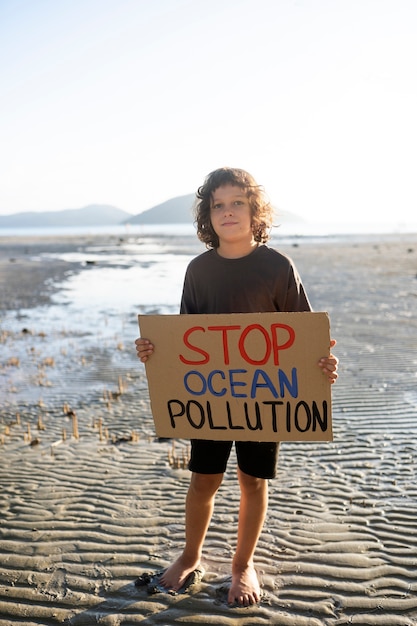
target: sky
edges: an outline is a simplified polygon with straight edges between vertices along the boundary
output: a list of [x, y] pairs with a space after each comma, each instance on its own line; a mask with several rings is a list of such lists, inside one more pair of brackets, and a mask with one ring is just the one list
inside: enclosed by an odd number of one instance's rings
[[411, 0], [0, 0], [0, 214], [78, 208], [94, 203], [110, 204], [135, 214], [173, 197], [194, 192], [210, 171], [225, 165], [247, 169], [264, 188], [275, 206], [312, 221], [353, 222], [360, 220], [398, 223], [417, 220], [417, 36], [417, 1]]

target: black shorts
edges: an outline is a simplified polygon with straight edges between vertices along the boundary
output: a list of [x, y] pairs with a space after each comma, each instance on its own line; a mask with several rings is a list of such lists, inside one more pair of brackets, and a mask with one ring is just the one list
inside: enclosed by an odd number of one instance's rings
[[[241, 471], [251, 476], [266, 479], [274, 478], [276, 474], [276, 470], [279, 447], [279, 443], [243, 441], [236, 441], [235, 445], [238, 465]], [[191, 440], [191, 455], [189, 465], [190, 471], [203, 474], [216, 474], [225, 472], [233, 443], [228, 441], [196, 440]]]

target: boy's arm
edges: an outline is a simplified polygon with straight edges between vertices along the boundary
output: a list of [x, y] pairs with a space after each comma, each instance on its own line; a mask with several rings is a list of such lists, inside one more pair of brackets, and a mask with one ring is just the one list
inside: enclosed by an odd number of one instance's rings
[[144, 364], [152, 354], [154, 350], [154, 346], [148, 339], [139, 337], [135, 341], [136, 351], [138, 357]]
[[[338, 377], [337, 371], [338, 367], [339, 359], [332, 354], [331, 353], [328, 357], [324, 357], [319, 360], [318, 365], [322, 370], [323, 374], [327, 376], [330, 383], [331, 384], [335, 383]], [[330, 344], [330, 348], [333, 348], [336, 344], [336, 340], [331, 340]]]

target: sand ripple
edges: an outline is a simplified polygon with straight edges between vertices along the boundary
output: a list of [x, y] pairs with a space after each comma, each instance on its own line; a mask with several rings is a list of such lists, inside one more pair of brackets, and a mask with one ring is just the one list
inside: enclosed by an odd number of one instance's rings
[[[205, 548], [204, 564], [208, 574], [191, 596], [148, 595], [132, 583], [140, 573], [166, 567], [182, 547], [184, 502], [188, 484], [188, 471], [171, 467], [172, 443], [154, 439], [143, 368], [120, 351], [114, 371], [106, 362], [104, 349], [91, 364], [83, 387], [84, 369], [68, 376], [68, 404], [77, 417], [78, 438], [73, 436], [73, 417], [62, 409], [66, 386], [62, 385], [39, 403], [39, 394], [22, 402], [8, 401], [0, 411], [0, 433], [5, 440], [0, 446], [0, 625], [52, 626], [56, 624], [87, 625], [179, 624], [321, 626], [365, 625], [412, 626], [417, 624], [417, 492], [415, 464], [417, 453], [417, 395], [415, 389], [416, 319], [411, 313], [415, 304], [415, 267], [407, 250], [415, 243], [389, 242], [383, 245], [363, 244], [353, 251], [342, 246], [332, 252], [333, 266], [328, 261], [329, 250], [301, 246], [294, 251], [306, 260], [306, 280], [317, 285], [313, 296], [330, 302], [331, 317], [342, 363], [341, 378], [334, 391], [334, 442], [326, 444], [286, 443], [281, 446], [278, 477], [270, 483], [270, 507], [255, 559], [264, 595], [261, 606], [234, 610], [224, 604], [236, 534], [238, 498], [235, 461], [231, 462], [219, 493]], [[117, 390], [118, 376], [123, 375], [127, 389], [109, 402], [101, 390]], [[180, 459], [187, 451], [187, 442], [177, 442], [174, 454]], [[334, 289], [340, 276], [344, 279], [342, 289]], [[67, 371], [59, 365], [57, 375]]]
[[[380, 624], [393, 625], [412, 624], [417, 614], [416, 546], [417, 492], [413, 463], [417, 446], [405, 429], [394, 435], [371, 429], [358, 435], [356, 425], [343, 412], [337, 418], [336, 441], [330, 444], [282, 444], [278, 479], [271, 482], [269, 512], [257, 555], [257, 565], [265, 597], [260, 609], [227, 609], [222, 590], [228, 582], [229, 566], [235, 540], [237, 495], [234, 461], [230, 467], [220, 491], [207, 541], [205, 563], [208, 573], [195, 597], [150, 597], [134, 587], [133, 581], [140, 572], [165, 567], [176, 553], [182, 541], [183, 502], [188, 482], [187, 472], [169, 467], [170, 442], [159, 442], [142, 432], [139, 441], [116, 444], [99, 441], [97, 434], [80, 420], [81, 439], [70, 439], [51, 450], [45, 443], [17, 455], [23, 444], [14, 443], [16, 454], [8, 453], [3, 460], [0, 497], [1, 573], [0, 615], [8, 616], [1, 624], [13, 623], [9, 617], [23, 624], [147, 624], [199, 623], [226, 624]], [[405, 411], [407, 405], [395, 398], [398, 409]]]

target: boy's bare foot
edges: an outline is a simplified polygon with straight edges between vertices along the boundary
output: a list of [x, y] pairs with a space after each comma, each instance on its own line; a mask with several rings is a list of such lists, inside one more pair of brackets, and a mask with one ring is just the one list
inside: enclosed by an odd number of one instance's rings
[[249, 565], [242, 569], [235, 567], [233, 568], [232, 577], [232, 582], [228, 596], [228, 604], [237, 604], [243, 606], [247, 606], [259, 603], [261, 598], [260, 586], [256, 572], [253, 565]]
[[182, 586], [187, 578], [199, 565], [199, 560], [190, 564], [184, 561], [181, 555], [172, 565], [168, 567], [161, 577], [160, 581], [164, 587], [168, 590], [177, 592]]

